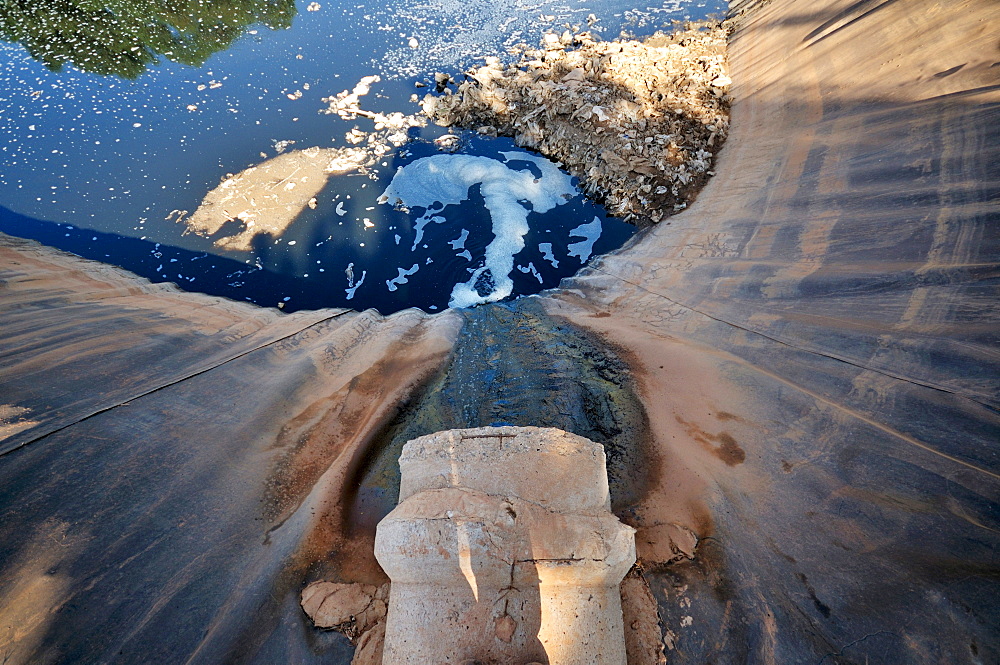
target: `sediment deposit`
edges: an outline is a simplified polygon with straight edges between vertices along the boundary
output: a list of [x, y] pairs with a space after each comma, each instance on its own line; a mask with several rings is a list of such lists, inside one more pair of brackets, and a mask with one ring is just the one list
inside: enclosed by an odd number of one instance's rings
[[[323, 99], [329, 106], [320, 112], [349, 120], [365, 117], [374, 123], [374, 130], [367, 132], [354, 128], [345, 134], [348, 147], [336, 148], [313, 147], [283, 152], [293, 141], [276, 141], [277, 155], [235, 174], [227, 174], [215, 188], [208, 192], [192, 215], [177, 209], [168, 217], [186, 225], [188, 231], [207, 237], [219, 236], [213, 244], [227, 250], [251, 251], [259, 236], [279, 238], [307, 207], [316, 208], [318, 195], [333, 175], [355, 172], [366, 173], [386, 154], [408, 142], [407, 129], [424, 125], [428, 121], [421, 115], [407, 115], [397, 112], [386, 115], [364, 110], [359, 100], [370, 92], [372, 84], [380, 80], [378, 76], [362, 77], [352, 90]], [[227, 224], [236, 224], [236, 230], [229, 230]]]
[[176, 220], [184, 223], [189, 231], [208, 237], [218, 235], [230, 221], [239, 225], [237, 232], [217, 238], [214, 244], [218, 247], [233, 250], [250, 251], [257, 236], [279, 237], [307, 206], [315, 206], [316, 197], [333, 174], [350, 172], [362, 168], [374, 159], [367, 151], [360, 149], [324, 149], [314, 147], [284, 153], [235, 174], [228, 174], [218, 186], [208, 193], [193, 214], [186, 216], [180, 210]]

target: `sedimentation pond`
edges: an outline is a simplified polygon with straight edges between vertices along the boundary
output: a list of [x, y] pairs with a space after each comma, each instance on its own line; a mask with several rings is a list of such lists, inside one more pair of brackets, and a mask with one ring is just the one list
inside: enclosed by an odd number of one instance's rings
[[[6, 6], [0, 13], [0, 55], [6, 63], [0, 75], [0, 230], [130, 270], [152, 281], [291, 311], [324, 307], [376, 308], [384, 314], [413, 306], [429, 311], [502, 300], [552, 287], [596, 255], [618, 247], [636, 230], [581, 194], [578, 182], [548, 159], [516, 147], [510, 139], [408, 121], [421, 111], [418, 98], [435, 89], [438, 71], [456, 78], [491, 55], [512, 61], [518, 48], [536, 46], [545, 34], [584, 29], [602, 39], [649, 35], [675, 21], [722, 13], [724, 2], [676, 0], [650, 6], [625, 0], [537, 0], [358, 3], [342, 1], [240, 0], [145, 3], [109, 0], [103, 3], [39, 2]], [[343, 158], [367, 147], [367, 164]], [[368, 136], [384, 129], [374, 153]]]

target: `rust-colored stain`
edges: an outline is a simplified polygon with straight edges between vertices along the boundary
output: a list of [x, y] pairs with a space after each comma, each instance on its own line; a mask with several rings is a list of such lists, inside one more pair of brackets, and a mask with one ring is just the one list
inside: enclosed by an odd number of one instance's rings
[[745, 452], [728, 432], [723, 431], [716, 434], [710, 434], [697, 425], [686, 421], [679, 416], [675, 416], [676, 421], [683, 426], [688, 434], [710, 452], [729, 466], [733, 466], [743, 463], [746, 457]]
[[714, 415], [718, 420], [723, 421], [734, 421], [742, 423], [746, 423], [746, 420], [740, 416], [724, 411], [716, 411]]

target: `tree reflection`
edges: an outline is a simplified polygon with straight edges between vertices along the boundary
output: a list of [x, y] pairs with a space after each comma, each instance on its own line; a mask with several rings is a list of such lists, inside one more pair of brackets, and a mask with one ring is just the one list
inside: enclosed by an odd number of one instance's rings
[[51, 70], [59, 71], [66, 62], [86, 72], [134, 78], [159, 61], [160, 56], [188, 65], [200, 66], [215, 52], [226, 49], [251, 25], [258, 24], [272, 29], [289, 28], [296, 11], [294, 0], [0, 0], [0, 38], [22, 44], [32, 56]]

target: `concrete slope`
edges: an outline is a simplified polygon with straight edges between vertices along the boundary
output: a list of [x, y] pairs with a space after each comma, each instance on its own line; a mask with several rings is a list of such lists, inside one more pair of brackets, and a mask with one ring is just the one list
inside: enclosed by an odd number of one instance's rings
[[371, 551], [374, 524], [394, 505], [399, 481], [394, 462], [403, 441], [441, 429], [502, 424], [560, 427], [606, 445], [615, 513], [633, 527], [663, 619], [670, 663], [984, 663], [1000, 661], [1000, 563], [1000, 381], [997, 204], [1000, 193], [1000, 61], [994, 3], [879, 0], [750, 0], [734, 3], [732, 132], [712, 180], [694, 205], [543, 297], [431, 317], [410, 310], [391, 316], [331, 310], [286, 315], [146, 282], [125, 272], [0, 235], [0, 659], [7, 663], [349, 663], [352, 649], [341, 636], [309, 628], [297, 595], [309, 579], [382, 582]]
[[462, 319], [453, 313], [430, 317], [411, 309], [383, 319], [377, 313], [330, 310], [289, 315], [147, 282], [125, 272], [2, 235], [0, 253], [0, 431], [0, 655], [8, 663], [78, 663], [285, 662], [350, 660], [350, 647], [332, 635], [307, 636], [297, 597], [306, 569], [336, 549], [352, 547], [340, 527], [344, 489], [362, 463], [369, 442], [448, 357]]
[[1000, 273], [1000, 55], [995, 7], [988, 2], [790, 1], [737, 3], [730, 52], [733, 86], [732, 134], [720, 157], [717, 173], [694, 207], [567, 283], [546, 301], [546, 310], [599, 333], [628, 352], [647, 412], [663, 474], [638, 512], [646, 522], [687, 525], [703, 538], [696, 561], [665, 570], [654, 584], [674, 645], [671, 663], [739, 662], [810, 663], [992, 662], [998, 660], [1000, 508], [1000, 300], [997, 286]]

